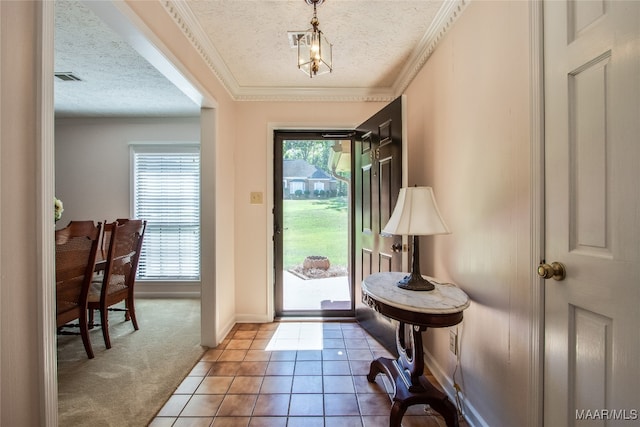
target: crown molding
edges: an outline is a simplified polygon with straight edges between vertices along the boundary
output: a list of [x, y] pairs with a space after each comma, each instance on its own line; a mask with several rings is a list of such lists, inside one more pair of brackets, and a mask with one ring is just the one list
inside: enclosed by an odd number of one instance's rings
[[398, 76], [393, 86], [388, 88], [346, 88], [258, 87], [240, 86], [215, 47], [211, 42], [186, 2], [181, 0], [163, 0], [162, 5], [227, 91], [234, 101], [294, 101], [361, 102], [389, 102], [403, 93], [434, 51], [441, 40], [464, 10], [471, 0], [445, 0], [440, 11]]
[[394, 92], [400, 95], [404, 92], [435, 50], [445, 35], [466, 8], [471, 0], [451, 0], [444, 2], [442, 7], [414, 51], [414, 52], [401, 71], [394, 85]]
[[226, 89], [233, 99], [236, 99], [235, 94], [239, 92], [240, 87], [225, 63], [223, 59], [200, 25], [197, 19], [185, 1], [173, 0], [166, 0], [161, 3], [165, 9], [193, 46], [210, 69], [214, 73], [221, 83]]
[[243, 87], [234, 95], [234, 99], [241, 101], [308, 101], [312, 100], [318, 102], [389, 102], [396, 98], [391, 88], [380, 89], [360, 88], [318, 88], [296, 87], [285, 88], [277, 87]]

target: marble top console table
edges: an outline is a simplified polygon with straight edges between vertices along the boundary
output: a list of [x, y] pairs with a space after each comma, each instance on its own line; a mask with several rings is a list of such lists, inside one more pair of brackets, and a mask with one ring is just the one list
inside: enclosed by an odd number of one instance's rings
[[463, 320], [463, 310], [469, 306], [468, 296], [459, 288], [449, 283], [437, 283], [433, 291], [415, 291], [402, 289], [396, 286], [397, 282], [409, 273], [389, 272], [372, 274], [362, 281], [362, 301], [378, 312], [399, 322], [396, 331], [396, 341], [399, 359], [378, 358], [371, 363], [367, 381], [374, 382], [378, 373], [383, 373], [391, 379], [395, 389], [389, 427], [400, 427], [403, 416], [409, 406], [416, 404], [427, 404], [442, 415], [448, 427], [459, 427], [456, 409], [447, 396], [432, 385], [424, 375], [424, 354], [422, 342], [422, 332], [431, 327], [446, 327], [456, 325]]

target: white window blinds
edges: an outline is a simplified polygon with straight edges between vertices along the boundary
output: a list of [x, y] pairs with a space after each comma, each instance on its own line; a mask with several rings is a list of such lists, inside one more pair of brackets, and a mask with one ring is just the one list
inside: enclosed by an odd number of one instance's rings
[[132, 145], [132, 155], [134, 187], [133, 194], [134, 218], [148, 220], [138, 268], [139, 279], [158, 280], [200, 280], [200, 154], [198, 145]]

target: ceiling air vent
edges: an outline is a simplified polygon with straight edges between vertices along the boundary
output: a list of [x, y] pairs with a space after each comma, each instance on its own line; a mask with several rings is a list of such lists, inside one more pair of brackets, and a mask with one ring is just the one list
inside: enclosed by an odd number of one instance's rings
[[71, 72], [55, 72], [54, 75], [57, 79], [67, 82], [68, 81], [82, 81], [82, 80]]
[[288, 34], [289, 41], [291, 49], [292, 48], [297, 48], [300, 39], [304, 37], [305, 41], [303, 41], [304, 45], [310, 46], [311, 42], [311, 37], [309, 32], [299, 32], [289, 31]]

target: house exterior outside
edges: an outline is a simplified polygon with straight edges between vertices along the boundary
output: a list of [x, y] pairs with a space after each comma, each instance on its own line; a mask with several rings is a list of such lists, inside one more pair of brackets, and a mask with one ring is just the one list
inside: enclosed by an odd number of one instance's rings
[[337, 180], [315, 166], [301, 159], [285, 159], [283, 162], [283, 197], [289, 199], [319, 197], [329, 197], [337, 195]]

